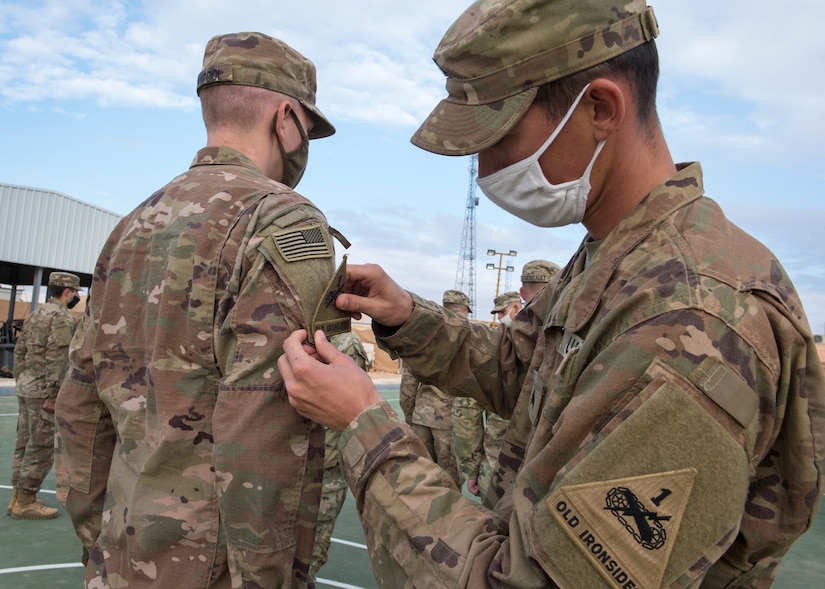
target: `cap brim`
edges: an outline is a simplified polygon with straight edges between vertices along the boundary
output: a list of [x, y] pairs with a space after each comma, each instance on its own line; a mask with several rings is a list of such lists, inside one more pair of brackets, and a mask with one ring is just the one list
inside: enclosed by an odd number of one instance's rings
[[310, 113], [313, 119], [313, 126], [308, 136], [309, 140], [327, 137], [333, 135], [336, 131], [334, 127], [318, 108], [316, 106], [301, 102], [302, 106]]
[[495, 144], [517, 123], [532, 104], [537, 92], [537, 88], [532, 88], [524, 92], [493, 103], [482, 105], [459, 104], [445, 99], [440, 102], [412, 137], [411, 142], [418, 147], [436, 154], [452, 156], [469, 155], [480, 151]]

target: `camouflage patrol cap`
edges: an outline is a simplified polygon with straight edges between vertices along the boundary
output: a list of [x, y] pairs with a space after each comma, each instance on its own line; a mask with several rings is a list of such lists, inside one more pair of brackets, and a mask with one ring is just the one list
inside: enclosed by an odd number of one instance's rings
[[76, 275], [68, 272], [56, 271], [49, 274], [48, 286], [54, 286], [70, 288], [77, 290], [81, 288], [79, 277]]
[[443, 292], [442, 303], [443, 305], [450, 304], [455, 304], [464, 305], [471, 314], [472, 310], [470, 306], [470, 299], [466, 294], [458, 290], [447, 290]]
[[206, 45], [202, 70], [198, 76], [197, 87], [198, 95], [204, 87], [216, 84], [235, 84], [259, 87], [278, 92], [296, 98], [314, 119], [314, 125], [308, 135], [310, 139], [326, 137], [335, 133], [334, 127], [316, 106], [316, 69], [311, 61], [282, 41], [261, 33], [253, 32], [242, 32], [215, 36]]
[[538, 259], [527, 262], [523, 268], [521, 278], [521, 283], [548, 283], [560, 270], [560, 266], [546, 260]]
[[494, 307], [491, 313], [495, 314], [505, 310], [506, 308], [514, 303], [521, 303], [521, 299], [519, 293], [514, 291], [507, 292], [498, 296], [494, 299]]
[[447, 97], [441, 101], [413, 136], [411, 142], [424, 150], [443, 155], [464, 155], [476, 153], [498, 142], [532, 105], [539, 86], [600, 64], [649, 41], [658, 35], [658, 28], [652, 8], [646, 6], [645, 0], [476, 0], [450, 27], [435, 50], [434, 60], [446, 76]]

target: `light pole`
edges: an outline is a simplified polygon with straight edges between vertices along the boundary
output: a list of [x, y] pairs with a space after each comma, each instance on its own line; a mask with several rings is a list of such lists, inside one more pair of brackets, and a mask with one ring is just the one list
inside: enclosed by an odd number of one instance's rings
[[[503, 266], [503, 256], [514, 257], [517, 255], [517, 251], [511, 250], [508, 252], [499, 252], [493, 249], [487, 249], [487, 255], [492, 256], [499, 255], [499, 261], [498, 266], [492, 263], [486, 263], [486, 269], [493, 269], [497, 270], [497, 277], [495, 293], [494, 297], [498, 297], [499, 293], [501, 275], [501, 271], [504, 270], [507, 272], [513, 272], [515, 268], [511, 265]], [[492, 326], [496, 324], [496, 317], [494, 314], [492, 322]]]

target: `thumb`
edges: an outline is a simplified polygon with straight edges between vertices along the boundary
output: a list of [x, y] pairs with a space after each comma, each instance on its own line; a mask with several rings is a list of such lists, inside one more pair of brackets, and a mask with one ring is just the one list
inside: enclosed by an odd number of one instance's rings
[[347, 356], [341, 353], [327, 338], [325, 334], [322, 330], [317, 330], [315, 333], [315, 348], [320, 360], [327, 364], [333, 364], [340, 363], [340, 357], [342, 356], [346, 358]]

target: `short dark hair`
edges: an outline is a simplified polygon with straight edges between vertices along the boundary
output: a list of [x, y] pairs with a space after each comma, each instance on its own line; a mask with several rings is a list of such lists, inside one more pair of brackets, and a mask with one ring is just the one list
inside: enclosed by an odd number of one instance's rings
[[656, 109], [656, 95], [659, 72], [659, 61], [655, 41], [651, 40], [612, 59], [582, 71], [540, 86], [534, 102], [545, 105], [551, 118], [556, 121], [561, 119], [583, 87], [593, 80], [600, 77], [611, 78], [620, 77], [628, 83], [635, 94], [637, 105], [637, 115], [640, 121], [650, 129], [660, 126]]
[[50, 297], [54, 298], [58, 298], [62, 296], [64, 290], [72, 287], [53, 285], [48, 285], [48, 290]]

